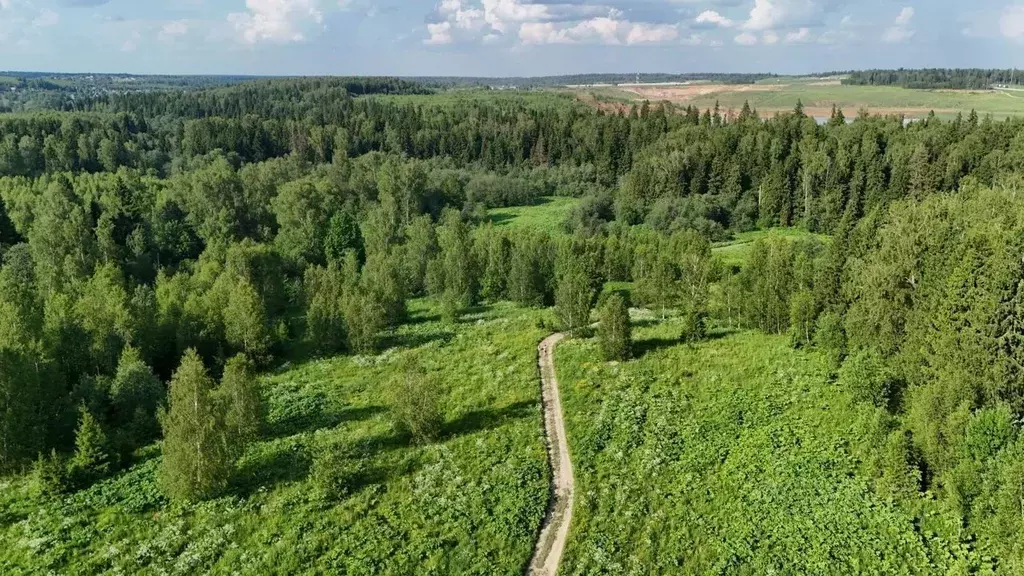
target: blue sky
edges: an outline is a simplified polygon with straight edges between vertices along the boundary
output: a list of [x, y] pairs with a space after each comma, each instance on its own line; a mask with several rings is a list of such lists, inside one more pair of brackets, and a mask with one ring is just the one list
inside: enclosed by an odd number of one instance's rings
[[1024, 0], [595, 0], [122, 0], [0, 0], [0, 69], [99, 72], [293, 75], [297, 74], [498, 75], [541, 75], [590, 72], [656, 72], [755, 71], [794, 73], [875, 67], [1024, 67]]

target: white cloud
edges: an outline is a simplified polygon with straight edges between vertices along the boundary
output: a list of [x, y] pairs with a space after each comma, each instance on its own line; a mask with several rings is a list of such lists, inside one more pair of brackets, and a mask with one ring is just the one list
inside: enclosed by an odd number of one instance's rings
[[999, 19], [999, 27], [1000, 31], [1004, 37], [1017, 40], [1024, 40], [1024, 5], [1017, 5], [1013, 6], [1007, 6], [1002, 12]]
[[784, 23], [791, 10], [786, 0], [755, 0], [755, 3], [749, 14], [748, 20], [744, 23], [743, 27], [748, 30], [766, 30], [775, 28]]
[[534, 45], [547, 44], [596, 43], [616, 45], [628, 45], [672, 41], [680, 36], [677, 25], [629, 21], [622, 10], [608, 5], [559, 2], [542, 3], [538, 0], [440, 0], [437, 6], [438, 22], [427, 25], [428, 38], [423, 41], [428, 44], [445, 44], [468, 41], [492, 44], [507, 38], [518, 38], [521, 43]]
[[698, 46], [702, 45], [705, 41], [705, 37], [701, 34], [692, 34], [688, 36], [681, 39], [680, 41], [683, 45], [690, 46]]
[[665, 42], [676, 39], [679, 33], [678, 28], [672, 25], [659, 24], [637, 23], [605, 17], [598, 17], [582, 21], [572, 26], [560, 26], [552, 22], [528, 22], [521, 25], [519, 31], [520, 42], [527, 45], [556, 44], [597, 43], [609, 45], [630, 45]]
[[766, 45], [773, 45], [778, 43], [779, 39], [778, 34], [773, 31], [766, 31], [762, 36], [762, 42]]
[[168, 22], [162, 26], [158, 36], [161, 41], [169, 42], [187, 34], [189, 31], [189, 23], [185, 20], [178, 20], [174, 21]]
[[518, 0], [482, 0], [485, 21], [495, 30], [501, 33], [507, 32], [509, 26], [525, 23], [532, 23], [549, 20], [551, 16], [548, 5], [543, 4], [523, 3]]
[[895, 24], [901, 26], [909, 24], [915, 14], [915, 8], [907, 6], [903, 8], [900, 13], [895, 20]]
[[452, 26], [451, 22], [445, 21], [446, 22], [428, 24], [427, 27], [430, 37], [424, 40], [424, 44], [431, 45], [442, 45], [451, 44], [454, 40], [451, 32]]
[[35, 28], [44, 28], [53, 26], [59, 23], [60, 18], [58, 14], [52, 10], [48, 9], [43, 9], [32, 21], [31, 25]]
[[566, 43], [570, 42], [564, 34], [560, 34], [553, 23], [547, 22], [531, 22], [523, 24], [520, 28], [519, 33], [520, 41], [525, 44], [543, 44]]
[[915, 13], [914, 7], [904, 7], [893, 23], [893, 25], [886, 29], [882, 37], [883, 41], [889, 43], [898, 43], [906, 41], [910, 39], [915, 35], [915, 31], [909, 27]]
[[660, 24], [633, 23], [626, 36], [626, 45], [632, 45], [646, 43], [661, 43], [671, 41], [677, 38], [679, 34], [678, 28], [672, 25]]
[[751, 9], [748, 17], [742, 26], [745, 30], [754, 31], [760, 31], [786, 29], [792, 29], [796, 27], [818, 25], [822, 23], [826, 13], [840, 5], [843, 0], [754, 0], [754, 5]]
[[[311, 24], [320, 25], [323, 21], [323, 13], [320, 8], [318, 0], [245, 0], [247, 12], [228, 14], [228, 21], [232, 25], [242, 41], [249, 44], [264, 42], [283, 43], [302, 42], [306, 37], [306, 31]], [[343, 2], [338, 5], [344, 7], [348, 2]]]
[[788, 33], [785, 38], [785, 43], [796, 43], [803, 42], [808, 40], [810, 36], [810, 31], [807, 27], [803, 27], [798, 30], [793, 32]]
[[755, 45], [758, 41], [757, 37], [749, 32], [743, 32], [735, 37], [734, 40], [737, 44], [748, 46]]
[[728, 18], [713, 10], [705, 10], [698, 15], [695, 20], [696, 23], [702, 25], [711, 25], [726, 28], [730, 28], [734, 26], [735, 22]]
[[138, 49], [138, 44], [142, 37], [141, 33], [137, 30], [134, 30], [126, 41], [122, 44], [121, 49], [122, 52], [134, 52]]

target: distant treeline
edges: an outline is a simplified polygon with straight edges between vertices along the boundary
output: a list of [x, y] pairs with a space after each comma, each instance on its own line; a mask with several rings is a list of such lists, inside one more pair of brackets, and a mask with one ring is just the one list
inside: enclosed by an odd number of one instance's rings
[[995, 84], [1013, 84], [1020, 81], [1021, 75], [1019, 71], [1011, 69], [900, 69], [896, 70], [871, 70], [846, 72], [847, 78], [843, 79], [842, 84], [849, 85], [898, 86], [914, 89], [986, 89]]
[[[412, 77], [408, 80], [431, 86], [446, 88], [484, 86], [510, 86], [520, 88], [539, 88], [572, 85], [633, 83], [637, 81], [637, 74], [620, 73], [610, 74], [584, 74], [538, 77]], [[779, 75], [767, 73], [692, 73], [685, 74], [644, 73], [639, 75], [640, 82], [647, 83], [680, 82], [704, 80], [727, 84], [751, 84], [763, 79], [776, 77]]]

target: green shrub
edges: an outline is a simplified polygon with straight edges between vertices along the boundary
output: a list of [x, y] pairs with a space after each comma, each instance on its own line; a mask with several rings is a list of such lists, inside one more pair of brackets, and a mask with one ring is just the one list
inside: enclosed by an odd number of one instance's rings
[[415, 372], [408, 372], [403, 376], [398, 377], [392, 384], [391, 397], [391, 411], [396, 432], [400, 434], [408, 434], [418, 443], [427, 443], [435, 439], [440, 435], [444, 421], [443, 393], [436, 378]]
[[841, 385], [849, 389], [858, 400], [869, 402], [878, 407], [889, 407], [894, 389], [893, 381], [883, 360], [876, 355], [868, 351], [861, 351], [846, 359], [839, 371], [839, 381]]
[[682, 329], [680, 338], [684, 342], [692, 343], [702, 340], [707, 337], [707, 331], [708, 313], [702, 308], [690, 308], [682, 316]]
[[325, 501], [335, 501], [343, 498], [352, 492], [364, 471], [364, 464], [361, 455], [347, 445], [327, 445], [319, 448], [314, 455], [310, 477], [318, 497]]
[[33, 466], [32, 475], [35, 491], [40, 497], [53, 497], [67, 492], [70, 488], [71, 483], [67, 471], [67, 463], [64, 457], [53, 450], [48, 457], [41, 453]]

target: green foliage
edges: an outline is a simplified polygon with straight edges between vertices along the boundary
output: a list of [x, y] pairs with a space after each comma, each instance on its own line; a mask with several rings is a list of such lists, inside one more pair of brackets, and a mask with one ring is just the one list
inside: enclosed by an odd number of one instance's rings
[[118, 363], [117, 371], [111, 383], [109, 394], [111, 409], [110, 423], [113, 429], [113, 443], [122, 459], [127, 458], [134, 449], [147, 444], [157, 437], [159, 430], [159, 423], [157, 419], [158, 408], [163, 405], [165, 396], [164, 385], [153, 375], [151, 368], [142, 360], [138, 350], [130, 346], [125, 348]]
[[319, 448], [314, 454], [310, 473], [310, 481], [316, 489], [319, 497], [328, 502], [332, 502], [343, 498], [349, 495], [358, 487], [358, 483], [365, 472], [362, 456], [349, 446], [345, 445], [326, 445]]
[[[540, 431], [540, 395], [536, 373], [536, 345], [544, 334], [533, 327], [542, 313], [502, 304], [474, 315], [474, 321], [453, 327], [436, 320], [436, 310], [421, 300], [410, 303], [414, 323], [401, 326], [395, 337], [404, 343], [382, 358], [344, 357], [302, 363], [265, 377], [260, 384], [267, 397], [267, 434], [251, 445], [238, 463], [238, 475], [229, 487], [229, 497], [202, 502], [169, 502], [161, 495], [159, 444], [144, 449], [145, 459], [85, 490], [56, 497], [35, 495], [32, 477], [9, 477], [0, 498], [0, 517], [19, 520], [0, 524], [0, 564], [7, 570], [29, 572], [95, 570], [174, 573], [273, 572], [371, 573], [396, 576], [424, 572], [426, 558], [438, 573], [519, 575], [529, 559], [548, 501], [547, 453]], [[420, 446], [394, 434], [381, 385], [405, 373], [406, 360], [454, 385], [447, 404], [452, 428], [435, 443]], [[323, 499], [316, 484], [321, 451], [348, 457], [328, 477], [347, 480], [331, 485], [347, 490], [335, 498]]]
[[624, 299], [619, 294], [612, 294], [599, 309], [598, 339], [599, 338], [602, 358], [609, 361], [622, 361], [631, 357], [633, 344], [632, 339], [629, 312]]
[[839, 372], [839, 383], [851, 391], [854, 397], [862, 401], [867, 402], [879, 407], [888, 407], [893, 399], [894, 385], [893, 378], [883, 360], [876, 355], [865, 350], [849, 356], [843, 364]]
[[72, 482], [67, 470], [67, 461], [54, 448], [48, 456], [41, 452], [33, 464], [31, 476], [35, 493], [41, 498], [53, 498], [62, 496], [71, 486]]
[[0, 397], [4, 398], [0, 406], [0, 471], [9, 472], [18, 469], [45, 448], [47, 418], [53, 414], [52, 410], [54, 377], [50, 370], [51, 364], [47, 359], [31, 348], [0, 346]]
[[160, 415], [164, 435], [163, 456], [160, 472], [161, 485], [171, 499], [183, 501], [195, 501], [215, 496], [225, 488], [232, 470], [231, 452], [227, 443], [227, 431], [223, 410], [214, 395], [215, 385], [195, 350], [188, 350], [170, 382], [168, 409]]
[[405, 374], [395, 378], [390, 387], [390, 408], [394, 421], [394, 428], [400, 434], [409, 434], [417, 443], [427, 443], [437, 439], [441, 433], [445, 420], [445, 393], [436, 377], [410, 368]]
[[272, 335], [264, 302], [254, 286], [247, 279], [242, 279], [236, 283], [230, 294], [226, 308], [223, 310], [226, 341], [236, 349], [241, 351], [253, 358], [262, 360], [267, 358], [272, 340]]
[[375, 302], [370, 295], [357, 292], [348, 294], [345, 299], [345, 331], [347, 335], [349, 349], [357, 353], [365, 354], [375, 351], [379, 342], [380, 335], [386, 326], [386, 310]]
[[111, 467], [107, 437], [99, 423], [86, 407], [82, 406], [79, 411], [80, 416], [78, 428], [75, 435], [75, 453], [68, 463], [68, 472], [75, 485], [82, 487], [87, 486], [109, 473]]
[[[872, 406], [856, 401], [846, 389], [829, 384], [827, 360], [814, 351], [793, 350], [786, 338], [745, 332], [698, 344], [665, 346], [678, 329], [674, 319], [666, 323], [634, 330], [638, 349], [653, 350], [638, 360], [616, 365], [600, 363], [599, 348], [589, 341], [569, 340], [559, 346], [556, 357], [575, 470], [576, 494], [572, 533], [561, 570], [574, 574], [606, 572], [681, 573], [943, 573], [957, 565], [981, 566], [981, 555], [971, 551], [958, 527], [944, 527], [938, 509], [918, 497], [913, 483], [913, 455], [903, 451], [900, 481], [911, 488], [898, 500], [875, 492], [876, 470], [863, 465], [885, 442], [885, 430]], [[630, 517], [630, 529], [622, 530], [621, 519]]]
[[790, 336], [795, 346], [810, 346], [814, 341], [816, 320], [817, 316], [816, 303], [813, 294], [807, 290], [803, 290], [791, 296], [790, 307]]
[[245, 355], [237, 355], [226, 362], [218, 393], [225, 406], [225, 422], [229, 444], [236, 452], [243, 452], [246, 446], [259, 438], [263, 425], [263, 405], [256, 379], [255, 368]]
[[337, 264], [333, 263], [326, 268], [314, 267], [307, 267], [304, 278], [304, 290], [307, 302], [306, 307], [306, 337], [317, 354], [328, 354], [338, 352], [344, 348], [346, 341], [346, 330], [344, 305], [345, 299], [345, 279]]
[[576, 335], [588, 329], [590, 322], [590, 316], [593, 300], [593, 292], [590, 287], [590, 281], [581, 263], [573, 256], [568, 261], [563, 263], [559, 271], [558, 285], [555, 294], [555, 311], [564, 329], [572, 335]]

